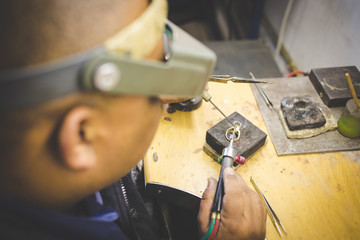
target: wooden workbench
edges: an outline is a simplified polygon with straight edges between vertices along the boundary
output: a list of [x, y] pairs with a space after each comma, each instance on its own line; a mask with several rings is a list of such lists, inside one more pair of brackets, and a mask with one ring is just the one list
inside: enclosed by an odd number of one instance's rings
[[[253, 177], [280, 218], [288, 232], [287, 239], [327, 239], [360, 239], [360, 151], [320, 153], [316, 154], [277, 156], [277, 155], [249, 84], [233, 84], [210, 83], [210, 92], [213, 97], [212, 100], [228, 115], [237, 111], [266, 133], [268, 136], [264, 146], [248, 159], [247, 163], [236, 170], [245, 180], [251, 188], [252, 186], [248, 178]], [[144, 159], [146, 181], [180, 189], [196, 195], [201, 196], [209, 177], [218, 178], [220, 166], [202, 151], [206, 131], [215, 124], [222, 120], [222, 116], [209, 104], [204, 102], [200, 108], [192, 112], [176, 112], [171, 114], [164, 112], [158, 131]], [[267, 224], [267, 239], [272, 240], [280, 238], [268, 217]]]

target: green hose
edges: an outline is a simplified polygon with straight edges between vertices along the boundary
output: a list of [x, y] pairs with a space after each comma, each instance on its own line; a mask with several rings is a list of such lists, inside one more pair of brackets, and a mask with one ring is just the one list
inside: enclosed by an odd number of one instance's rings
[[216, 219], [216, 212], [212, 212], [211, 218], [210, 222], [209, 227], [206, 233], [201, 239], [202, 240], [207, 240], [209, 237], [214, 227]]

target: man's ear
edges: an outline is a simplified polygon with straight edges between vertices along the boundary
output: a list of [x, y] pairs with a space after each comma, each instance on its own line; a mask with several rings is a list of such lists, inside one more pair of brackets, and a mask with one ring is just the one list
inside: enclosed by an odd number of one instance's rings
[[76, 107], [67, 113], [62, 122], [59, 131], [58, 140], [60, 152], [62, 153], [62, 157], [63, 163], [69, 168], [75, 170], [85, 170], [93, 167], [96, 163], [96, 155], [93, 147], [94, 133], [95, 129], [94, 122], [94, 114], [93, 109], [85, 106], [79, 106], [81, 107]]

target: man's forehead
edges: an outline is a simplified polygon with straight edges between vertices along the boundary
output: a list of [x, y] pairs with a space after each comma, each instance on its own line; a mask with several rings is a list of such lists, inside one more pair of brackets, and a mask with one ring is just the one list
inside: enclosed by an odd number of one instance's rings
[[48, 62], [91, 49], [105, 41], [108, 38], [137, 19], [148, 8], [148, 0], [79, 0], [75, 1], [69, 0], [56, 0], [52, 1], [42, 0], [32, 1], [10, 0], [4, 0], [0, 9], [0, 28], [3, 36], [0, 40], [0, 70], [16, 69]]

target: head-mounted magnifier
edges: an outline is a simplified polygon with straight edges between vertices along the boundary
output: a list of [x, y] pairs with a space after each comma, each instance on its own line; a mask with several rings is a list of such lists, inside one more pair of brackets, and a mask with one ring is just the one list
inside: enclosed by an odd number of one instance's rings
[[[167, 11], [167, 5], [166, 0], [153, 0], [146, 11], [136, 20], [104, 43], [104, 45], [90, 51], [66, 58], [59, 61], [30, 69], [18, 70], [0, 75], [0, 109], [10, 109], [37, 104], [77, 92], [97, 91], [115, 94], [136, 94], [154, 96], [163, 94], [184, 97], [192, 97], [201, 95], [215, 63], [216, 57], [214, 53], [206, 47], [166, 19]], [[164, 61], [148, 60], [144, 58], [154, 49], [160, 38], [164, 38]]]

